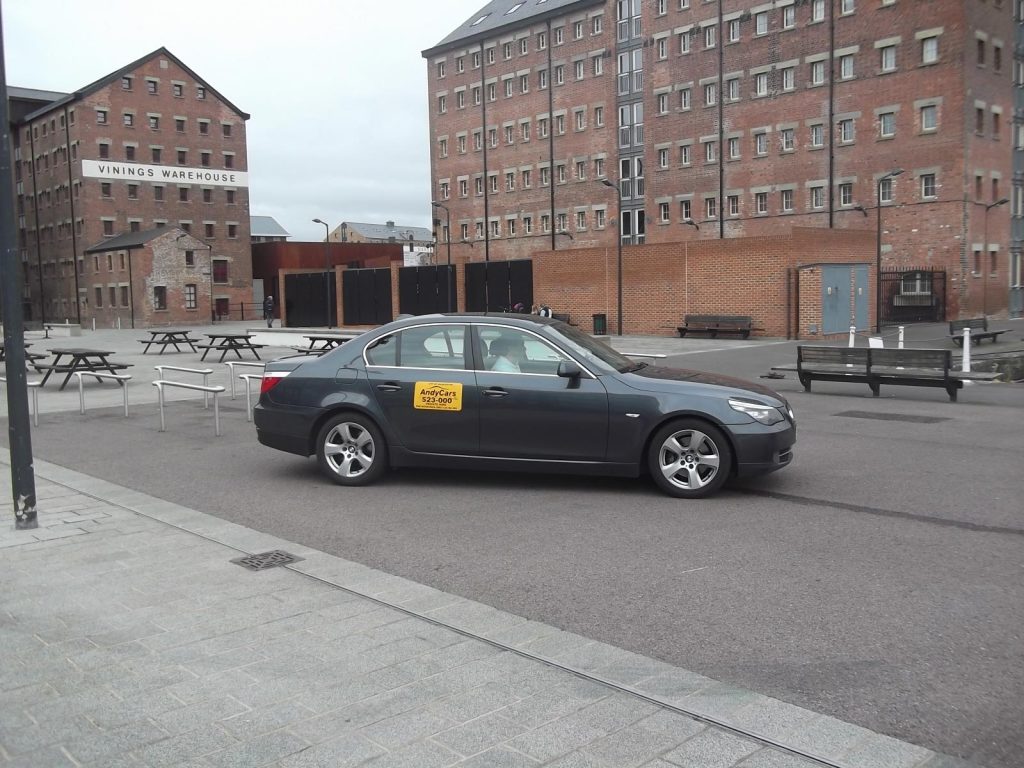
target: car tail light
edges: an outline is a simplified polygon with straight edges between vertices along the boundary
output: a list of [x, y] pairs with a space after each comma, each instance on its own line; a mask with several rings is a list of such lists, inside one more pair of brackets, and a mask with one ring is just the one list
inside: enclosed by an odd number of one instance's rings
[[263, 377], [261, 383], [260, 394], [268, 392], [279, 383], [282, 379], [288, 375], [288, 372], [266, 372]]

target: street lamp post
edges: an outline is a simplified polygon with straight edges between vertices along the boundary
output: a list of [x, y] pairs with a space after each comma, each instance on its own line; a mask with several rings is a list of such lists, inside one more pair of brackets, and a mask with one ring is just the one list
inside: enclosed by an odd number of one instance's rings
[[881, 211], [882, 207], [881, 194], [883, 182], [900, 175], [904, 172], [902, 168], [896, 168], [879, 178], [876, 185], [876, 200], [877, 204], [876, 211], [876, 318], [875, 329], [876, 333], [881, 333], [881, 314], [882, 296], [881, 273]]
[[983, 316], [987, 318], [987, 285], [989, 280], [990, 274], [989, 264], [990, 256], [988, 248], [988, 214], [991, 209], [1005, 204], [1009, 202], [1009, 198], [1002, 198], [985, 206], [984, 221], [983, 251], [981, 269], [982, 280]]
[[607, 179], [601, 179], [600, 183], [605, 186], [616, 189], [617, 211], [617, 224], [616, 228], [617, 242], [617, 335], [621, 336], [623, 332], [623, 271], [622, 248], [622, 204], [621, 189], [619, 185]]
[[432, 201], [432, 207], [442, 209], [446, 214], [446, 235], [447, 257], [447, 271], [446, 276], [448, 300], [448, 311], [453, 313], [452, 303], [454, 290], [454, 280], [452, 279], [451, 244], [451, 229], [450, 225], [451, 217], [449, 208], [440, 202]]
[[327, 300], [326, 307], [327, 322], [326, 324], [327, 328], [332, 328], [331, 295], [331, 270], [329, 244], [329, 224], [315, 217], [312, 221], [325, 226], [325, 272], [326, 296]]

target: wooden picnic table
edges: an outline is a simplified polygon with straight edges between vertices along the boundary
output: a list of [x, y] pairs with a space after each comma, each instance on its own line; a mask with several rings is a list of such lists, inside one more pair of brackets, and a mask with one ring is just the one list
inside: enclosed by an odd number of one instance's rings
[[[67, 374], [58, 389], [63, 390], [71, 377], [77, 371], [84, 371], [107, 372], [114, 374], [129, 367], [129, 364], [113, 363], [108, 358], [115, 353], [111, 351], [83, 348], [57, 348], [48, 350], [55, 356], [52, 362], [44, 363], [33, 360], [32, 365], [37, 372], [45, 372], [39, 386], [44, 386], [52, 373], [56, 372]], [[100, 377], [96, 377], [99, 382], [104, 380]], [[119, 381], [119, 385], [123, 386], [123, 382]]]
[[258, 361], [260, 358], [257, 350], [265, 345], [252, 343], [252, 334], [242, 333], [237, 334], [229, 333], [215, 333], [213, 334], [205, 334], [210, 340], [209, 344], [197, 345], [201, 349], [205, 349], [200, 360], [205, 360], [208, 353], [212, 350], [221, 352], [219, 362], [223, 362], [226, 355], [230, 352], [234, 352], [240, 361], [242, 358], [242, 351], [250, 351]]
[[[34, 353], [26, 351], [25, 356], [26, 361], [32, 362], [31, 361], [45, 358], [46, 354]], [[0, 341], [0, 362], [5, 362], [6, 358], [5, 347], [5, 342]], [[31, 342], [23, 342], [23, 345], [26, 349], [31, 346]]]
[[291, 348], [296, 352], [308, 355], [321, 355], [356, 337], [359, 334], [302, 334], [309, 342], [307, 347], [295, 346]]
[[139, 342], [145, 345], [143, 354], [147, 353], [152, 345], [156, 345], [160, 347], [159, 355], [163, 354], [168, 345], [173, 345], [176, 351], [183, 351], [179, 345], [187, 345], [193, 352], [197, 352], [195, 344], [199, 340], [191, 337], [188, 330], [170, 329], [162, 329], [158, 330], [149, 330], [150, 339], [140, 339]]

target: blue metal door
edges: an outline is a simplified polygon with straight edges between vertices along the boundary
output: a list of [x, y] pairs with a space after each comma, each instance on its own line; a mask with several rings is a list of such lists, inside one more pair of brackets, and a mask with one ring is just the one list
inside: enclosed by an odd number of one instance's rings
[[822, 270], [822, 333], [827, 334], [835, 334], [847, 332], [852, 321], [851, 303], [850, 299], [851, 289], [851, 268], [846, 265], [823, 265]]
[[855, 324], [858, 330], [866, 330], [870, 328], [870, 321], [868, 315], [868, 300], [869, 296], [868, 277], [868, 265], [858, 265], [853, 268], [855, 283], [855, 293], [854, 297], [855, 315]]

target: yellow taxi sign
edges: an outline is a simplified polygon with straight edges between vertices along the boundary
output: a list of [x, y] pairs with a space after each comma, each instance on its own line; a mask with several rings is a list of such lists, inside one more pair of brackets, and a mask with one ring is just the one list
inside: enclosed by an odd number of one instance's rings
[[415, 409], [458, 411], [462, 411], [462, 383], [454, 382], [415, 382], [413, 404]]

